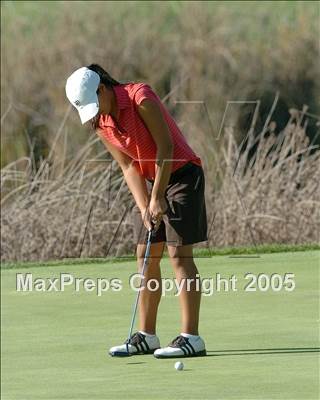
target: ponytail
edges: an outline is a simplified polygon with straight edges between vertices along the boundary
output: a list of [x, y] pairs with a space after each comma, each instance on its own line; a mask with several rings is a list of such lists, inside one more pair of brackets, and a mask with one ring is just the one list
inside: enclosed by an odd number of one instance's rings
[[109, 88], [120, 84], [121, 83], [111, 77], [108, 72], [103, 69], [100, 65], [96, 64], [92, 64], [88, 66], [87, 67], [87, 68], [95, 72], [99, 75], [100, 79], [100, 83], [102, 83]]

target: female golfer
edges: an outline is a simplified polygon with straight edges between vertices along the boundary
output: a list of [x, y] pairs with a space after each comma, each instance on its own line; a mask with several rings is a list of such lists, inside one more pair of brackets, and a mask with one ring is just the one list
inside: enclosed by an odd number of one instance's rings
[[[153, 90], [146, 83], [120, 83], [113, 79], [103, 68], [96, 64], [76, 70], [68, 79], [66, 85], [66, 93], [69, 100], [79, 113], [82, 124], [90, 121], [93, 128], [122, 170], [124, 177], [136, 203], [132, 211], [133, 222], [137, 244], [137, 260], [141, 271], [145, 252], [148, 230], [153, 228], [155, 232], [152, 242], [148, 267], [145, 276], [145, 283], [152, 279], [152, 283], [159, 282], [158, 290], [149, 290], [146, 286], [141, 292], [139, 306], [139, 316], [140, 330], [132, 335], [128, 348], [131, 354], [153, 354], [158, 358], [201, 356], [206, 354], [205, 344], [198, 331], [201, 290], [199, 274], [193, 258], [193, 244], [207, 240], [207, 225], [204, 193], [205, 183], [201, 160], [189, 146], [174, 120]], [[167, 347], [161, 347], [156, 331], [157, 311], [161, 296], [161, 281], [160, 262], [166, 242], [177, 283], [182, 289], [179, 297], [181, 309], [181, 332]], [[111, 355], [127, 352], [126, 344], [110, 348]]]

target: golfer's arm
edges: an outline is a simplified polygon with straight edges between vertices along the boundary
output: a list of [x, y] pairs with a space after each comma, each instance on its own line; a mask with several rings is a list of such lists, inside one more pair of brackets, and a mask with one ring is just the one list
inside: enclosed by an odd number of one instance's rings
[[159, 198], [164, 197], [166, 188], [167, 188], [171, 173], [173, 152], [173, 145], [170, 133], [169, 128], [164, 118], [161, 110], [157, 103], [151, 100], [145, 99], [138, 107], [139, 114], [145, 123], [153, 138], [157, 147], [156, 162], [156, 166], [155, 170], [156, 174], [151, 196], [154, 198]]
[[149, 199], [145, 180], [139, 173], [135, 167], [131, 158], [124, 153], [119, 150], [105, 139], [101, 134], [97, 133], [107, 149], [118, 163], [123, 173], [126, 182], [134, 198], [137, 205], [142, 212], [147, 208], [149, 203]]

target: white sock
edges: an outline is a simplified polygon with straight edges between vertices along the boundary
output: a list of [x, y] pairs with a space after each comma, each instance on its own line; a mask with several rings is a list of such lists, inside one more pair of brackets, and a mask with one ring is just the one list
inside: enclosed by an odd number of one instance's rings
[[157, 336], [154, 334], [150, 334], [146, 332], [140, 330], [139, 332], [146, 336], [146, 337], [150, 337], [151, 338]]
[[181, 333], [181, 336], [191, 339], [195, 339], [194, 340], [200, 337], [198, 336], [200, 335], [193, 335], [186, 333]]

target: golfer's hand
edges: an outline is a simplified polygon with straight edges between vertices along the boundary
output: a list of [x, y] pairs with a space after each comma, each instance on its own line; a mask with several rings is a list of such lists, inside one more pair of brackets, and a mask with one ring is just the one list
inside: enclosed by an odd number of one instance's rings
[[167, 211], [168, 207], [168, 205], [165, 198], [164, 197], [156, 198], [151, 197], [151, 200], [149, 206], [149, 212], [151, 217], [151, 221], [154, 223], [154, 228], [156, 231], [159, 227], [162, 220], [163, 216]]
[[143, 209], [140, 209], [142, 220], [144, 224], [145, 228], [146, 226], [147, 230], [149, 230], [154, 228], [154, 224], [153, 224], [149, 210], [149, 208], [147, 207]]

